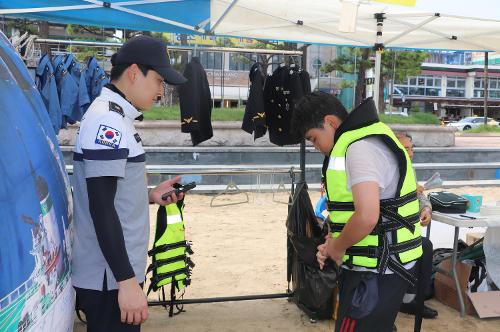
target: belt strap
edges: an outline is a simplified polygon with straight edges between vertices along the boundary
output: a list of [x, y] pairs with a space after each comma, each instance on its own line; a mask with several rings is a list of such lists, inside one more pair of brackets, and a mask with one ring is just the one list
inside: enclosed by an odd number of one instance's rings
[[191, 267], [189, 268], [193, 268], [195, 265], [189, 257], [188, 258], [185, 254], [183, 255], [182, 255], [165, 259], [162, 259], [156, 260], [151, 264], [149, 266], [146, 273], [150, 272], [154, 269], [170, 264], [177, 262], [183, 261]]
[[380, 206], [380, 212], [382, 217], [384, 217], [393, 222], [398, 223], [402, 226], [406, 228], [413, 233], [415, 230], [415, 225], [414, 225], [419, 219], [419, 214], [417, 213], [413, 215], [405, 217], [404, 217], [400, 215], [396, 212], [389, 208], [382, 206]]
[[388, 265], [389, 269], [409, 283], [411, 287], [413, 287], [417, 284], [418, 280], [418, 278], [407, 270], [405, 269], [403, 265], [393, 259], [389, 259], [389, 261]]
[[155, 247], [152, 249], [148, 251], [148, 256], [152, 256], [155, 254], [167, 251], [168, 250], [175, 249], [183, 247], [186, 247], [186, 251], [188, 251], [188, 253], [192, 254], [192, 250], [190, 248], [190, 243], [184, 240], [179, 242], [169, 244], [165, 244]]
[[[400, 207], [417, 199], [417, 194], [415, 190], [409, 193], [399, 197], [384, 199], [380, 200], [380, 206], [390, 208], [396, 208]], [[326, 202], [328, 211], [353, 211], [355, 210], [353, 202], [347, 202], [331, 201], [327, 200]]]
[[329, 211], [353, 211], [355, 210], [353, 202], [343, 202], [331, 201], [327, 200], [326, 203], [328, 212]]
[[380, 200], [380, 205], [385, 207], [392, 208], [396, 208], [400, 207], [417, 199], [417, 195], [416, 191], [413, 191], [409, 193], [402, 196], [393, 198], [385, 199]]
[[364, 256], [372, 258], [378, 258], [380, 255], [380, 251], [378, 247], [373, 246], [365, 247], [360, 247], [354, 246], [347, 249], [346, 252], [347, 255], [358, 256]]
[[172, 278], [172, 281], [175, 280], [175, 276], [182, 274], [186, 274], [186, 279], [189, 279], [191, 273], [189, 268], [182, 268], [177, 270], [165, 273], [157, 274], [152, 277], [150, 286], [148, 290], [148, 295], [151, 290], [156, 291], [159, 287], [156, 285], [163, 280], [168, 278]]

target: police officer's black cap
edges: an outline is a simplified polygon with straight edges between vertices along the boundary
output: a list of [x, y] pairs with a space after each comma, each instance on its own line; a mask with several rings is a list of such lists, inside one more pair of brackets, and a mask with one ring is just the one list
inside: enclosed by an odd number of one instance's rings
[[112, 56], [111, 61], [113, 66], [124, 64], [138, 64], [148, 66], [162, 76], [167, 84], [178, 85], [185, 83], [187, 80], [183, 75], [173, 69], [170, 64], [170, 60], [164, 42], [160, 39], [144, 35], [140, 35], [132, 38], [125, 42], [121, 48]]

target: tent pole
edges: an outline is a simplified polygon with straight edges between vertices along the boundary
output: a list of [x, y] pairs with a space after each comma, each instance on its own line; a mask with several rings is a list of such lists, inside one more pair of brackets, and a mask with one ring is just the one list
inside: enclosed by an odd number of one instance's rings
[[489, 80], [488, 71], [489, 53], [485, 51], [484, 56], [485, 54], [484, 69], [484, 78], [483, 82], [484, 86], [483, 85], [484, 95], [484, 123], [485, 127], [487, 125], [488, 109], [488, 96]]
[[[301, 171], [300, 180], [301, 182], [305, 182], [305, 171], [306, 173], [305, 166], [305, 157], [306, 151], [305, 144], [305, 140], [306, 139], [302, 138], [300, 144], [300, 167]], [[307, 49], [309, 45], [305, 45], [307, 46], [302, 47], [303, 52], [302, 50], [303, 55], [301, 61], [301, 67], [306, 69], [307, 65]]]
[[381, 68], [381, 60], [382, 50], [376, 50], [375, 67], [375, 71], [374, 76], [375, 74], [374, 90], [374, 94], [373, 98], [378, 111], [379, 105], [380, 80]]
[[377, 22], [377, 29], [376, 42], [374, 48], [376, 52], [375, 65], [375, 69], [374, 96], [373, 96], [375, 104], [378, 110], [379, 102], [379, 94], [381, 68], [381, 60], [382, 52], [384, 48], [384, 44], [382, 42], [383, 22], [385, 18], [384, 13], [378, 13], [374, 15]]

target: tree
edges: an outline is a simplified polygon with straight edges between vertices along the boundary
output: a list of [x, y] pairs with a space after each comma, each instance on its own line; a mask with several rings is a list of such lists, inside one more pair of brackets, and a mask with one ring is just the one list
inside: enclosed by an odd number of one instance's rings
[[[385, 111], [384, 88], [384, 83], [391, 81], [394, 76], [396, 82], [410, 76], [420, 75], [422, 62], [430, 55], [426, 52], [420, 51], [399, 51], [383, 50], [382, 57], [381, 76], [379, 88], [379, 102], [378, 109], [381, 114]], [[331, 72], [335, 70], [344, 73], [354, 74], [357, 75], [354, 107], [360, 104], [365, 96], [365, 71], [375, 66], [374, 62], [370, 60], [370, 55], [374, 55], [374, 51], [369, 49], [361, 49], [349, 48], [346, 52], [322, 66], [322, 72]]]
[[361, 103], [365, 97], [365, 74], [366, 70], [372, 67], [372, 63], [369, 60], [370, 49], [347, 48], [341, 56], [331, 60], [321, 67], [321, 71], [327, 73], [334, 71], [338, 71], [343, 73], [347, 73], [356, 75], [355, 98], [353, 108]]
[[[401, 81], [410, 76], [415, 76], [421, 74], [421, 65], [424, 60], [429, 57], [429, 53], [422, 51], [401, 51], [385, 50], [382, 54], [381, 76], [379, 88], [379, 103], [378, 108], [380, 113], [385, 112], [384, 87], [384, 82], [392, 82], [389, 88], [393, 88], [394, 82]], [[392, 95], [392, 90], [388, 92]]]
[[[246, 47], [250, 49], [269, 50], [297, 50], [297, 44], [293, 43], [273, 42], [262, 40], [258, 40], [257, 42]], [[295, 58], [291, 58], [290, 56], [285, 56], [281, 58], [276, 59], [276, 54], [272, 55], [268, 54], [260, 53], [257, 56], [257, 60], [261, 65], [263, 72], [266, 73], [269, 66], [276, 62], [285, 62], [296, 61]], [[239, 55], [236, 61], [240, 61], [244, 63], [250, 63], [255, 60], [245, 55]]]
[[108, 30], [103, 29], [99, 27], [91, 26], [78, 25], [72, 24], [68, 24], [66, 27], [66, 31], [68, 35], [73, 36], [89, 34], [93, 35], [96, 40], [99, 39], [105, 40], [107, 38], [116, 38], [113, 33]]

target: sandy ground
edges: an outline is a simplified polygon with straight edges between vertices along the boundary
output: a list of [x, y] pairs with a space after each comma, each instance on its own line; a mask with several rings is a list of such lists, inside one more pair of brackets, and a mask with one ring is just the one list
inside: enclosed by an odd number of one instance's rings
[[[249, 193], [250, 202], [241, 204], [222, 207], [210, 207], [212, 196], [190, 194], [186, 199], [185, 218], [187, 225], [187, 238], [192, 240], [195, 253], [192, 257], [196, 265], [193, 272], [191, 285], [187, 288], [184, 298], [190, 299], [197, 298], [275, 293], [282, 293], [287, 289], [286, 274], [286, 238], [285, 221], [287, 213], [287, 205], [273, 201], [273, 197], [271, 193]], [[185, 305], [185, 312], [170, 319], [163, 308], [150, 308], [150, 319], [142, 326], [144, 331], [333, 331], [334, 321], [324, 321], [313, 323], [293, 304], [284, 299]], [[468, 316], [462, 319], [456, 311], [434, 300], [430, 300], [426, 303], [439, 311], [438, 319], [424, 320], [421, 331], [477, 331], [486, 332], [500, 331], [500, 319], [481, 320], [475, 316]], [[451, 227], [434, 222], [431, 238], [439, 241], [440, 246], [451, 246], [453, 233]], [[487, 201], [493, 202], [500, 198], [500, 188], [458, 188], [453, 190], [458, 193], [481, 193]], [[399, 314], [396, 323], [399, 331], [413, 331], [413, 316]], [[218, 197], [214, 203], [233, 203], [245, 201], [244, 194], [233, 196]], [[151, 210], [152, 233], [153, 235], [156, 209], [152, 205]], [[85, 331], [84, 325], [76, 320], [75, 331]], [[282, 193], [274, 198], [284, 203], [287, 198], [286, 194]], [[319, 193], [313, 192], [311, 196], [313, 203], [319, 198]], [[156, 299], [156, 294], [150, 294], [150, 299]]]

